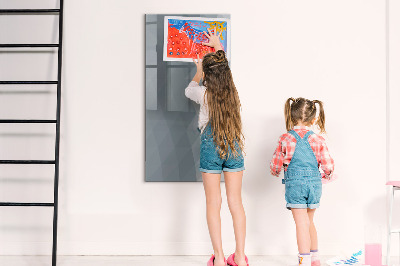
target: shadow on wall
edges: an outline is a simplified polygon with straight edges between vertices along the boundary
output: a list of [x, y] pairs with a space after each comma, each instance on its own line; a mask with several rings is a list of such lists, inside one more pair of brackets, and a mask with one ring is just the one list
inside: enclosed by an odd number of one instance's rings
[[[289, 239], [291, 230], [283, 230], [280, 235], [276, 234], [277, 228], [290, 228], [292, 222], [290, 213], [285, 209], [284, 188], [281, 179], [270, 174], [270, 163], [280, 135], [285, 133], [284, 128], [276, 125], [283, 125], [283, 120], [281, 116], [269, 117], [259, 117], [255, 114], [254, 118], [244, 121], [245, 128], [256, 128], [258, 131], [249, 132], [245, 132], [247, 150], [252, 152], [246, 154], [245, 163], [246, 169], [243, 183], [243, 195], [247, 217], [248, 238], [247, 239], [249, 248], [258, 254], [268, 254], [272, 252], [271, 250], [265, 250], [263, 242], [267, 238], [269, 242], [280, 243], [284, 243], [283, 239]], [[287, 246], [277, 246], [275, 250], [287, 250]], [[288, 215], [288, 219], [276, 219], [276, 217], [284, 217]]]
[[[284, 187], [281, 183], [281, 179], [270, 175], [269, 164], [277, 142], [270, 139], [278, 139], [281, 134], [280, 127], [270, 128], [270, 125], [282, 124], [281, 117], [275, 117], [268, 119], [262, 118], [250, 121], [246, 121], [248, 128], [258, 128], [257, 132], [246, 132], [246, 150], [252, 151], [247, 153], [245, 159], [245, 167], [243, 183], [243, 198], [247, 219], [247, 243], [248, 249], [257, 254], [268, 254], [272, 250], [265, 250], [263, 243], [266, 240], [277, 243], [283, 243], [282, 238], [288, 239], [293, 236], [291, 230], [286, 230], [279, 236], [273, 233], [280, 227], [288, 228], [292, 222], [290, 213], [285, 209]], [[197, 255], [204, 255], [205, 249], [212, 253], [212, 248], [207, 229], [205, 198], [202, 183], [168, 183], [163, 185], [174, 187], [165, 190], [168, 194], [164, 194], [164, 198], [175, 199], [172, 201], [155, 203], [160, 211], [158, 215], [165, 214], [159, 221], [155, 221], [152, 234], [164, 234], [166, 239], [175, 242], [176, 250], [169, 250], [170, 254], [186, 254], [194, 249], [192, 244], [196, 244]], [[234, 243], [234, 238], [225, 236], [227, 231], [233, 233], [231, 218], [226, 202], [225, 184], [221, 183], [223, 203], [221, 210], [223, 243], [225, 249]], [[283, 221], [274, 217], [282, 217], [283, 214], [289, 217]], [[170, 225], [167, 230], [161, 230], [166, 224]], [[286, 250], [283, 244], [279, 249]], [[264, 121], [261, 125], [256, 121]], [[197, 221], [194, 225], [189, 221]], [[248, 123], [258, 123], [250, 126]], [[158, 222], [164, 224], [158, 226]], [[264, 164], [259, 164], [260, 160]]]
[[[387, 222], [386, 208], [387, 206], [386, 202], [386, 197], [382, 196], [372, 198], [366, 206], [364, 213], [364, 217], [365, 223], [364, 231], [365, 243], [366, 243], [373, 239], [377, 237], [381, 238], [381, 242], [383, 249], [382, 255], [386, 253], [386, 246], [387, 236], [386, 238]], [[391, 249], [397, 251], [398, 251], [397, 247], [396, 249]], [[375, 235], [379, 232], [379, 236]], [[369, 229], [372, 232], [368, 232]], [[396, 235], [392, 235], [396, 237]]]
[[370, 201], [367, 205], [364, 215], [366, 223], [372, 225], [381, 226], [383, 231], [386, 227], [386, 221], [387, 223], [386, 214], [386, 197], [383, 197], [379, 196], [381, 197], [376, 197], [370, 200]]

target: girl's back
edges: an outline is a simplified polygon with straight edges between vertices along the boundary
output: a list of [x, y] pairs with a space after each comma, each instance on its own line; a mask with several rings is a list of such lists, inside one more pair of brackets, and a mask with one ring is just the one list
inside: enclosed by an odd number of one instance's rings
[[[282, 169], [282, 167], [286, 170], [290, 163], [296, 148], [297, 141], [295, 136], [288, 132], [282, 135], [281, 135], [278, 141], [278, 146], [275, 151], [270, 165], [271, 173], [276, 176], [278, 176]], [[334, 169], [334, 162], [332, 158], [329, 153], [326, 143], [325, 139], [321, 136], [314, 133], [309, 135], [307, 139], [310, 146], [317, 160], [318, 164], [323, 172], [323, 178], [329, 178]], [[312, 128], [305, 126], [294, 126], [293, 129], [302, 139]]]

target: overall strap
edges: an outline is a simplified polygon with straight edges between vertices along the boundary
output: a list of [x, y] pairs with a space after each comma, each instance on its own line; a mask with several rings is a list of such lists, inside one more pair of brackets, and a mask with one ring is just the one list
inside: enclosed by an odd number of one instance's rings
[[314, 134], [314, 132], [310, 130], [311, 131], [309, 131], [305, 134], [303, 138], [304, 140], [308, 140], [308, 137], [313, 134]]
[[318, 162], [309, 142], [308, 139], [310, 135], [315, 134], [311, 130], [306, 133], [302, 139], [297, 132], [293, 130], [289, 132], [295, 137], [297, 141], [296, 147], [290, 162], [285, 172], [285, 182], [287, 180], [299, 178], [304, 178], [321, 177], [318, 169]]
[[287, 133], [289, 133], [295, 137], [297, 141], [301, 140], [301, 138], [298, 134], [298, 133], [293, 130], [292, 130]]

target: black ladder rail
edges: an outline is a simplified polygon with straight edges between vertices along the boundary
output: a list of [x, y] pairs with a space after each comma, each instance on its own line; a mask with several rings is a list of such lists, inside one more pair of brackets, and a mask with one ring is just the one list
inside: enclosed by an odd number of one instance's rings
[[61, 88], [62, 66], [63, 16], [63, 8], [64, 0], [59, 0], [60, 4], [59, 9], [0, 9], [0, 15], [3, 14], [11, 15], [16, 14], [52, 14], [59, 15], [58, 27], [59, 33], [59, 39], [58, 43], [52, 44], [0, 44], [0, 48], [58, 48], [58, 59], [57, 80], [49, 81], [0, 81], [0, 85], [4, 85], [8, 84], [12, 85], [23, 84], [52, 84], [57, 85], [57, 100], [56, 119], [0, 119], [0, 124], [39, 123], [52, 123], [56, 125], [55, 150], [54, 148], [55, 160], [0, 160], [0, 164], [54, 164], [54, 189], [53, 202], [42, 203], [40, 202], [32, 202], [28, 203], [24, 202], [0, 202], [0, 206], [37, 207], [53, 207], [53, 228], [52, 251], [52, 266], [56, 266], [57, 262], [57, 233], [58, 211], [58, 198], [59, 176], [59, 170], [60, 134], [61, 101]]
[[40, 48], [53, 47], [58, 48], [59, 46], [59, 44], [0, 44], [0, 48]]
[[56, 81], [0, 81], [0, 85], [11, 84], [30, 84], [28, 85], [35, 84], [58, 84], [58, 82]]
[[16, 123], [29, 123], [27, 124], [34, 123], [57, 123], [57, 120], [46, 120], [28, 119], [0, 119], [0, 124], [3, 123], [7, 123], [5, 124], [11, 123], [15, 124]]
[[60, 8], [60, 9], [0, 9], [0, 14], [9, 14], [26, 13], [34, 14], [37, 13], [61, 13], [61, 10], [60, 12], [61, 7], [60, 5]]
[[57, 162], [54, 160], [0, 160], [0, 164], [54, 164]]
[[0, 206], [18, 206], [35, 207], [53, 207], [54, 205], [54, 203], [31, 203], [13, 202], [0, 202]]
[[55, 155], [55, 163], [54, 186], [54, 199], [53, 228], [53, 236], [52, 259], [52, 266], [56, 266], [57, 262], [57, 235], [58, 227], [57, 229], [58, 215], [58, 198], [59, 176], [59, 160], [60, 138], [60, 129], [61, 107], [61, 96], [62, 66], [62, 62], [63, 26], [63, 5], [64, 1], [60, 0], [59, 25], [59, 39], [58, 43], [59, 45], [58, 52], [58, 56], [57, 91], [57, 102], [56, 121], [57, 119], [56, 128]]

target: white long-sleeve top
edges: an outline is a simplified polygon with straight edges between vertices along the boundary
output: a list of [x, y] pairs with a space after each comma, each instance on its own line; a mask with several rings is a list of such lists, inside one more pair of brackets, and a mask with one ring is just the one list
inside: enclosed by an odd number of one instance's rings
[[206, 87], [205, 86], [201, 86], [195, 81], [191, 81], [185, 90], [185, 96], [200, 105], [198, 124], [198, 127], [202, 133], [207, 124], [209, 120], [209, 113], [208, 108], [207, 101], [205, 98]]

